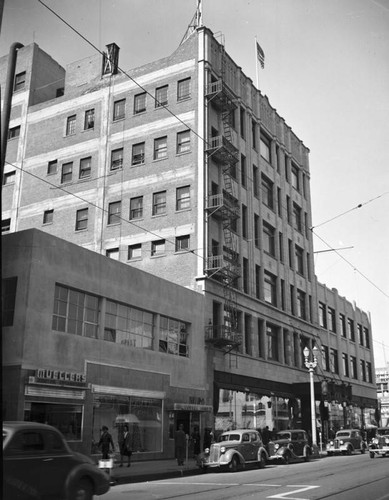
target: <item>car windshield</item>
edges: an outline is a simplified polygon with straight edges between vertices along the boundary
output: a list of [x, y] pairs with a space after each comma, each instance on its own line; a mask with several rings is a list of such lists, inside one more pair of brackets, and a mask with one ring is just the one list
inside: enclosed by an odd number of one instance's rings
[[220, 436], [219, 441], [219, 442], [234, 441], [240, 441], [240, 435], [238, 434], [224, 434]]
[[288, 432], [278, 432], [276, 435], [276, 439], [279, 440], [285, 439], [289, 439], [291, 438], [291, 434]]
[[350, 435], [350, 433], [348, 432], [338, 432], [336, 436], [337, 437], [349, 437]]

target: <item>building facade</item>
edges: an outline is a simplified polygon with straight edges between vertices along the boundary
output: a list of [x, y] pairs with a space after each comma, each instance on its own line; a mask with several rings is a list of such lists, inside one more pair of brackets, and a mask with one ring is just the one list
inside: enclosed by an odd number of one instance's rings
[[[119, 48], [112, 43], [103, 59], [99, 54], [67, 66], [64, 78], [62, 68], [56, 68], [59, 88], [44, 101], [30, 103], [36, 89], [28, 61], [41, 50], [36, 44], [19, 50], [18, 54], [3, 191], [3, 231], [15, 232], [34, 227], [120, 262], [189, 289], [204, 297], [203, 331], [216, 428], [243, 424], [261, 427], [264, 421], [277, 428], [300, 424], [310, 428], [308, 376], [302, 349], [320, 345], [325, 360], [326, 348], [356, 359], [357, 369], [364, 360], [366, 374], [375, 367], [371, 348], [345, 339], [320, 325], [320, 303], [341, 313], [346, 306], [333, 292], [318, 284], [314, 272], [311, 213], [309, 150], [228, 54], [210, 30], [202, 26], [193, 32], [171, 56], [124, 73], [118, 70]], [[315, 388], [319, 419], [328, 420], [326, 412], [319, 413], [319, 405], [324, 403], [321, 380], [331, 380], [335, 401], [341, 404], [362, 403], [374, 406], [376, 397], [373, 381], [345, 376], [333, 362], [318, 372]], [[354, 308], [346, 313], [372, 336], [370, 323], [366, 315]], [[5, 57], [0, 62], [0, 79], [5, 79]], [[352, 385], [348, 401], [342, 385]]]

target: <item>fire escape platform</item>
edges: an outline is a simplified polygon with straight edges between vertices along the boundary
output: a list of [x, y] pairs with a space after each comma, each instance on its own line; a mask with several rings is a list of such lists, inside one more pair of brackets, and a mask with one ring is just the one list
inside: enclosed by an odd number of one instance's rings
[[205, 96], [210, 99], [215, 107], [220, 110], [227, 110], [231, 111], [237, 108], [236, 97], [222, 79], [221, 79], [206, 85], [205, 90]]
[[223, 135], [218, 135], [220, 136], [211, 137], [208, 143], [205, 151], [211, 156], [213, 160], [219, 163], [224, 164], [228, 164], [232, 165], [236, 164], [239, 160], [239, 152], [237, 148]]
[[222, 348], [227, 348], [231, 349], [236, 348], [242, 343], [242, 337], [240, 333], [234, 332], [229, 328], [224, 325], [216, 326], [210, 325], [206, 327], [205, 336], [205, 341], [215, 347]]

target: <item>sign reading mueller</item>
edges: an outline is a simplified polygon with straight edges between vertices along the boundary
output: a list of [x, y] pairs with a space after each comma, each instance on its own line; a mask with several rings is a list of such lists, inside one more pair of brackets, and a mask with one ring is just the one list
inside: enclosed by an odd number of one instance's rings
[[75, 373], [71, 372], [61, 371], [46, 369], [36, 369], [36, 378], [46, 380], [63, 382], [80, 383], [86, 383], [86, 375], [82, 373]]

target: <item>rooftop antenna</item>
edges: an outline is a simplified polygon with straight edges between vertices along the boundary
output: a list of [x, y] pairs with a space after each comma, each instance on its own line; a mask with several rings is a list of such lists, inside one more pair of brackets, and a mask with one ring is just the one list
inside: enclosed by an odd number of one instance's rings
[[186, 41], [196, 30], [198, 27], [202, 26], [202, 0], [197, 0], [197, 6], [196, 11], [190, 22], [182, 40], [181, 39], [180, 45]]

